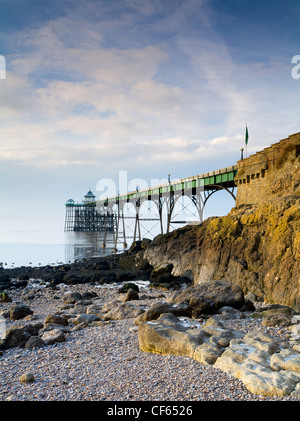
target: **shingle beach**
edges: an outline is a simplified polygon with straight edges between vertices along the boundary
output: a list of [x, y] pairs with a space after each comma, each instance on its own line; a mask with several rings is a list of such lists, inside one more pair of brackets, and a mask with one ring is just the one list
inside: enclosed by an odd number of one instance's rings
[[[1, 375], [0, 380], [0, 401], [6, 401], [296, 401], [296, 398], [275, 396], [269, 397], [252, 394], [245, 387], [242, 382], [213, 367], [198, 362], [186, 357], [153, 354], [142, 351], [139, 346], [137, 327], [132, 318], [120, 320], [93, 323], [82, 329], [71, 329], [65, 333], [66, 341], [38, 348], [29, 349], [16, 347], [5, 350], [0, 358]], [[62, 284], [55, 290], [43, 287], [8, 291], [13, 302], [17, 301], [27, 304], [33, 311], [32, 319], [43, 321], [48, 314], [58, 313], [63, 305], [63, 298], [67, 291], [92, 291], [96, 293], [98, 302], [108, 302], [119, 298], [118, 287], [98, 287], [92, 284], [66, 286]], [[163, 299], [170, 292], [161, 290], [140, 288], [140, 299], [138, 304], [148, 306]], [[247, 332], [254, 328], [270, 332], [270, 328], [263, 327], [260, 320], [246, 318], [241, 320], [226, 320], [226, 324]], [[34, 381], [27, 383], [20, 383], [20, 377], [29, 371], [34, 375]], [[286, 332], [281, 328], [272, 328], [272, 334], [286, 340]], [[8, 309], [12, 303], [1, 303], [2, 310]], [[8, 321], [9, 325], [15, 323]]]

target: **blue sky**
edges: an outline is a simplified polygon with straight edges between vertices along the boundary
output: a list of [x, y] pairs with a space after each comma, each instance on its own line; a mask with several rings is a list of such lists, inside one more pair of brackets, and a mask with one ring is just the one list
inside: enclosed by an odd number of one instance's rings
[[97, 182], [106, 177], [118, 182], [119, 171], [128, 171], [128, 180], [142, 179], [149, 185], [152, 179], [164, 180], [170, 172], [172, 179], [183, 178], [234, 164], [240, 158], [240, 148], [244, 145], [245, 125], [247, 121], [250, 136], [248, 152], [253, 153], [300, 130], [299, 95], [300, 80], [291, 78], [292, 57], [300, 53], [299, 41], [300, 4], [297, 0], [99, 0], [0, 0], [0, 54], [6, 59], [6, 80], [0, 80], [0, 182], [2, 200], [5, 205], [0, 207], [2, 214], [39, 215], [43, 213], [64, 218], [64, 200], [72, 197], [79, 201], [90, 187], [97, 196]]

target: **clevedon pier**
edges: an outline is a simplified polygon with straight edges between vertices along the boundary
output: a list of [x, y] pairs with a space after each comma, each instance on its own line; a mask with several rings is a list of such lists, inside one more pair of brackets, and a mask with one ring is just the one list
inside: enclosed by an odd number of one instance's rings
[[[208, 199], [215, 193], [222, 190], [227, 192], [232, 198], [236, 206], [243, 204], [253, 204], [258, 200], [262, 200], [266, 193], [268, 185], [272, 186], [274, 174], [281, 170], [282, 163], [291, 152], [295, 159], [300, 155], [300, 133], [296, 133], [246, 158], [242, 158], [235, 165], [207, 173], [165, 183], [152, 187], [141, 189], [137, 187], [135, 191], [99, 200], [89, 190], [82, 203], [76, 203], [71, 199], [67, 201], [66, 208], [65, 231], [98, 232], [104, 248], [109, 240], [116, 250], [121, 242], [126, 249], [128, 239], [135, 241], [143, 238], [167, 233], [180, 225], [203, 222], [203, 212]], [[194, 211], [190, 218], [185, 210], [192, 207]], [[270, 187], [270, 194], [274, 191]]]
[[[142, 227], [148, 236], [167, 233], [180, 224], [184, 224], [203, 221], [203, 211], [206, 203], [210, 196], [220, 190], [225, 190], [236, 200], [234, 190], [236, 186], [234, 179], [237, 173], [237, 166], [232, 166], [215, 171], [165, 183], [156, 186], [134, 191], [100, 200], [97, 200], [91, 191], [86, 194], [82, 203], [77, 203], [70, 198], [66, 203], [65, 231], [86, 232], [99, 232], [102, 239], [102, 246], [105, 247], [108, 241], [113, 242], [116, 250], [118, 245], [121, 241], [126, 249], [129, 238], [134, 241], [141, 240]], [[188, 215], [183, 211], [192, 206], [194, 209], [189, 220], [178, 219], [179, 215]], [[188, 205], [183, 203], [182, 198], [189, 198]], [[182, 209], [175, 214], [176, 204]]]

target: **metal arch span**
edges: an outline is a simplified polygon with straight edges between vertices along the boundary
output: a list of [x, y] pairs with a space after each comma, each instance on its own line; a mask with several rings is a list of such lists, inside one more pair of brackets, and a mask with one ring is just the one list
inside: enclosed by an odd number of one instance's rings
[[[199, 217], [198, 221], [202, 223], [204, 207], [211, 195], [220, 190], [225, 190], [235, 199], [234, 189], [236, 186], [234, 180], [237, 170], [237, 165], [211, 172], [163, 184], [153, 187], [135, 191], [100, 200], [94, 203], [100, 215], [109, 215], [116, 214], [115, 233], [115, 248], [120, 237], [123, 237], [123, 246], [127, 247], [127, 240], [124, 208], [126, 204], [132, 204], [135, 210], [135, 215], [130, 219], [134, 219], [134, 225], [133, 240], [141, 239], [141, 231], [140, 226], [142, 219], [140, 215], [140, 210], [143, 203], [147, 201], [153, 202], [156, 206], [158, 215], [155, 220], [160, 224], [160, 230], [162, 234], [169, 232], [172, 221], [173, 210], [176, 203], [182, 196], [188, 196], [196, 208]], [[164, 216], [166, 228], [164, 231]], [[149, 221], [151, 219], [145, 218]]]

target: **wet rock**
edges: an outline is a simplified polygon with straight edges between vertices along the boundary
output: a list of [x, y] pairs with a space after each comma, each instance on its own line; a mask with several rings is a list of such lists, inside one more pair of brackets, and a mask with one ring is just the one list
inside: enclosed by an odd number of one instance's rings
[[129, 289], [133, 290], [137, 292], [139, 292], [139, 287], [135, 283], [129, 282], [127, 283], [126, 283], [121, 287], [118, 289], [119, 294], [120, 293], [126, 293]]

